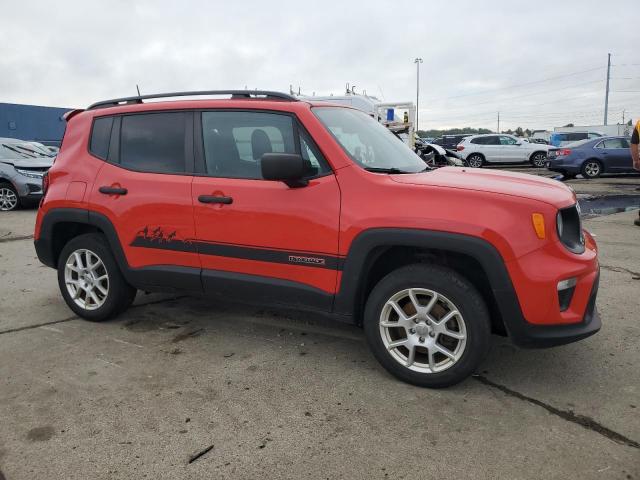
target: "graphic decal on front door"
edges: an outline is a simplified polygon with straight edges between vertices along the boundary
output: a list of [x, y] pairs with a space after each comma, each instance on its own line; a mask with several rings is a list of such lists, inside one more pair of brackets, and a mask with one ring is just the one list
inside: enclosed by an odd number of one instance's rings
[[218, 256], [265, 262], [286, 264], [304, 267], [323, 268], [335, 270], [342, 270], [342, 259], [337, 256], [314, 252], [292, 251], [276, 249], [269, 249], [260, 247], [210, 242], [181, 237], [177, 230], [160, 226], [146, 226], [138, 232], [129, 246], [136, 247], [159, 249], [197, 253], [204, 255]]

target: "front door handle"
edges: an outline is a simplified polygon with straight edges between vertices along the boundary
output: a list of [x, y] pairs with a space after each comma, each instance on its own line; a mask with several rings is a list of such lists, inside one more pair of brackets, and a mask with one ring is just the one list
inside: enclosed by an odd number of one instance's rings
[[99, 188], [99, 192], [104, 194], [111, 195], [126, 195], [128, 191], [127, 190], [126, 188], [118, 187], [106, 186], [102, 186], [100, 187]]
[[200, 195], [198, 198], [199, 202], [209, 204], [232, 204], [233, 202], [232, 197], [222, 196]]

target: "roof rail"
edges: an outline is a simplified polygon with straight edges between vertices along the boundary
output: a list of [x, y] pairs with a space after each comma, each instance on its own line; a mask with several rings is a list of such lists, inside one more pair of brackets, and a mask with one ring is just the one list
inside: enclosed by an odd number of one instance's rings
[[89, 106], [87, 110], [116, 106], [124, 104], [143, 103], [143, 100], [161, 98], [191, 96], [216, 95], [231, 95], [232, 99], [245, 98], [262, 98], [270, 100], [273, 99], [291, 101], [299, 101], [297, 98], [291, 95], [279, 92], [256, 90], [212, 90], [210, 91], [168, 92], [170, 93], [153, 94], [119, 98], [97, 102]]

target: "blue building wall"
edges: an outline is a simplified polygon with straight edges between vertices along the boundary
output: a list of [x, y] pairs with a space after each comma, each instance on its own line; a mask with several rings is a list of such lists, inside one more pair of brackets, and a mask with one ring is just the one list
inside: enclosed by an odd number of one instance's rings
[[5, 103], [0, 103], [0, 137], [6, 137], [47, 142], [58, 142], [62, 139], [65, 129], [66, 123], [61, 116], [72, 108], [63, 108], [28, 105]]

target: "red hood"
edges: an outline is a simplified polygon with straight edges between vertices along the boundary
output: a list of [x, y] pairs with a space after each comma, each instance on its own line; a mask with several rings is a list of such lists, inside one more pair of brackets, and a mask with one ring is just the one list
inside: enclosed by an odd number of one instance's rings
[[541, 201], [552, 205], [558, 208], [564, 208], [577, 202], [574, 192], [568, 187], [557, 181], [533, 175], [477, 168], [444, 167], [428, 173], [394, 175], [390, 178], [399, 183], [464, 189], [516, 196]]

